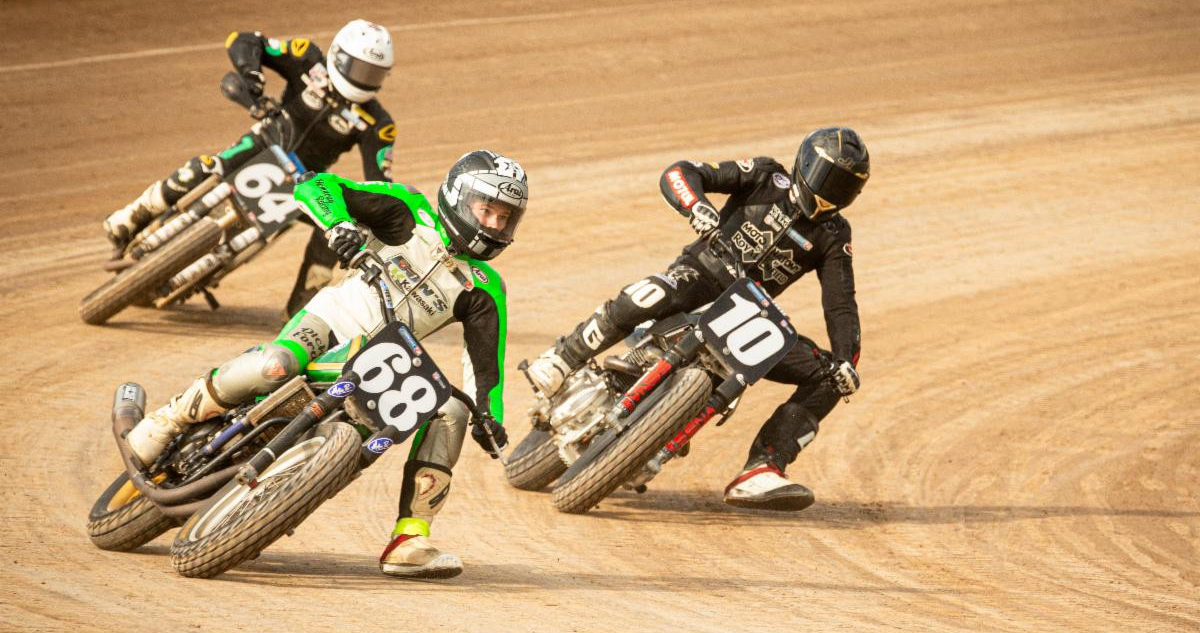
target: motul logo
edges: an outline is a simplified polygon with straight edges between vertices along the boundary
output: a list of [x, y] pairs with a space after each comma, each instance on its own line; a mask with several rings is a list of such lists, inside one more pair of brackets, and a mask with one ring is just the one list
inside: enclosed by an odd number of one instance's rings
[[666, 175], [672, 190], [680, 201], [685, 209], [690, 209], [698, 200], [698, 198], [686, 181], [682, 174], [680, 168], [675, 168], [668, 171]]

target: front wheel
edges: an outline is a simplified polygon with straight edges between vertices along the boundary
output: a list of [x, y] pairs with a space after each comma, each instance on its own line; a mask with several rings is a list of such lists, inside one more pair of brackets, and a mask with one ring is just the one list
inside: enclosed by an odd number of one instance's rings
[[79, 312], [83, 322], [94, 325], [100, 325], [130, 305], [137, 303], [145, 303], [158, 287], [169, 281], [172, 277], [218, 245], [223, 230], [213, 219], [205, 217], [199, 220], [174, 239], [145, 257], [88, 295], [81, 301]]
[[553, 483], [567, 468], [559, 456], [557, 447], [550, 433], [537, 429], [532, 429], [528, 435], [520, 442], [509, 457], [505, 469], [506, 478], [512, 486], [521, 490], [538, 491]]
[[127, 473], [122, 473], [99, 497], [89, 513], [87, 531], [90, 539], [98, 548], [111, 551], [130, 551], [153, 540], [176, 525], [176, 521], [165, 515], [151, 502], [140, 493], [130, 480]]
[[336, 422], [320, 425], [310, 434], [282, 454], [260, 474], [254, 487], [232, 481], [219, 491], [205, 508], [190, 517], [180, 530], [171, 548], [172, 566], [183, 576], [206, 578], [215, 576], [259, 555], [263, 549], [296, 527], [323, 503], [347, 485], [358, 471], [361, 435], [348, 424]]
[[652, 401], [645, 401], [634, 415], [640, 415], [623, 433], [610, 438], [598, 437], [561, 478], [552, 495], [552, 502], [561, 512], [577, 514], [586, 512], [636, 474], [683, 426], [703, 405], [711, 389], [711, 381], [704, 371], [693, 368], [684, 368], [670, 378], [651, 395]]

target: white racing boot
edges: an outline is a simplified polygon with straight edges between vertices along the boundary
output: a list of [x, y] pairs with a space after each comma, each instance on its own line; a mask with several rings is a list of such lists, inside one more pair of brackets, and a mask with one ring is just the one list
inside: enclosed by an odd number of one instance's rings
[[156, 460], [170, 441], [190, 424], [225, 412], [230, 408], [221, 405], [212, 394], [208, 378], [202, 377], [197, 379], [182, 393], [174, 397], [166, 404], [148, 414], [126, 434], [125, 439], [133, 453], [144, 465], [149, 466]]
[[108, 238], [115, 248], [122, 249], [131, 239], [154, 219], [166, 211], [169, 207], [164, 198], [162, 191], [163, 185], [162, 181], [156, 181], [149, 186], [138, 198], [121, 209], [112, 213], [104, 222], [103, 226]]
[[726, 488], [724, 499], [725, 503], [738, 507], [784, 511], [800, 511], [810, 506], [816, 500], [813, 492], [805, 486], [792, 482], [785, 478], [781, 470], [770, 461], [744, 469]]
[[572, 370], [565, 360], [552, 348], [544, 352], [529, 364], [526, 370], [526, 374], [535, 388], [548, 398], [554, 395], [561, 387], [566, 377]]
[[440, 551], [430, 543], [428, 536], [429, 524], [422, 519], [407, 518], [398, 521], [391, 540], [380, 557], [380, 570], [386, 575], [397, 577], [419, 579], [442, 579], [456, 577], [462, 572], [463, 566], [458, 556]]

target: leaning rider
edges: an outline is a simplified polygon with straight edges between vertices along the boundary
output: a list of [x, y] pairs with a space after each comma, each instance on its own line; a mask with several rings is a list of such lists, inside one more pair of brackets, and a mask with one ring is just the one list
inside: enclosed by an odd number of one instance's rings
[[[358, 183], [330, 174], [320, 174], [297, 185], [295, 194], [327, 236], [328, 245], [343, 263], [349, 262], [365, 243], [388, 263], [389, 278], [395, 283], [398, 298], [413, 291], [393, 309], [397, 318], [408, 325], [418, 340], [455, 321], [463, 324], [465, 347], [463, 356], [465, 391], [471, 394], [501, 449], [508, 442], [503, 427], [503, 365], [507, 324], [505, 287], [499, 275], [488, 263], [511, 243], [528, 201], [527, 179], [521, 166], [514, 160], [484, 149], [465, 154], [453, 165], [439, 190], [436, 214], [423, 194], [401, 184]], [[378, 331], [385, 322], [375, 293], [360, 275], [348, 275], [339, 284], [322, 289], [289, 322], [274, 340], [260, 345], [197, 378], [188, 388], [140, 421], [125, 437], [132, 451], [146, 465], [152, 464], [172, 439], [189, 425], [225, 412], [281, 386], [332, 347]], [[404, 470], [398, 519], [380, 561], [382, 573], [413, 578], [445, 578], [460, 574], [463, 565], [457, 556], [439, 551], [429, 541], [430, 522], [444, 505], [470, 417], [466, 407], [452, 398], [417, 437]], [[490, 454], [493, 450], [481, 426], [471, 434]], [[365, 238], [359, 227], [369, 228], [371, 237]], [[430, 269], [437, 269], [423, 282], [419, 281]]]

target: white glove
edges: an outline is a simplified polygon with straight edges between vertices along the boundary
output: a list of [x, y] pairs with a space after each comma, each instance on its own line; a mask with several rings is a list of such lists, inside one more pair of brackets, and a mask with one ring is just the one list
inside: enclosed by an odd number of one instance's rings
[[691, 207], [689, 221], [693, 230], [702, 235], [717, 227], [720, 221], [720, 214], [711, 206], [703, 202], [698, 202]]
[[848, 396], [856, 392], [861, 383], [859, 375], [851, 363], [847, 361], [834, 361], [829, 368], [831, 376], [839, 392], [843, 396]]

